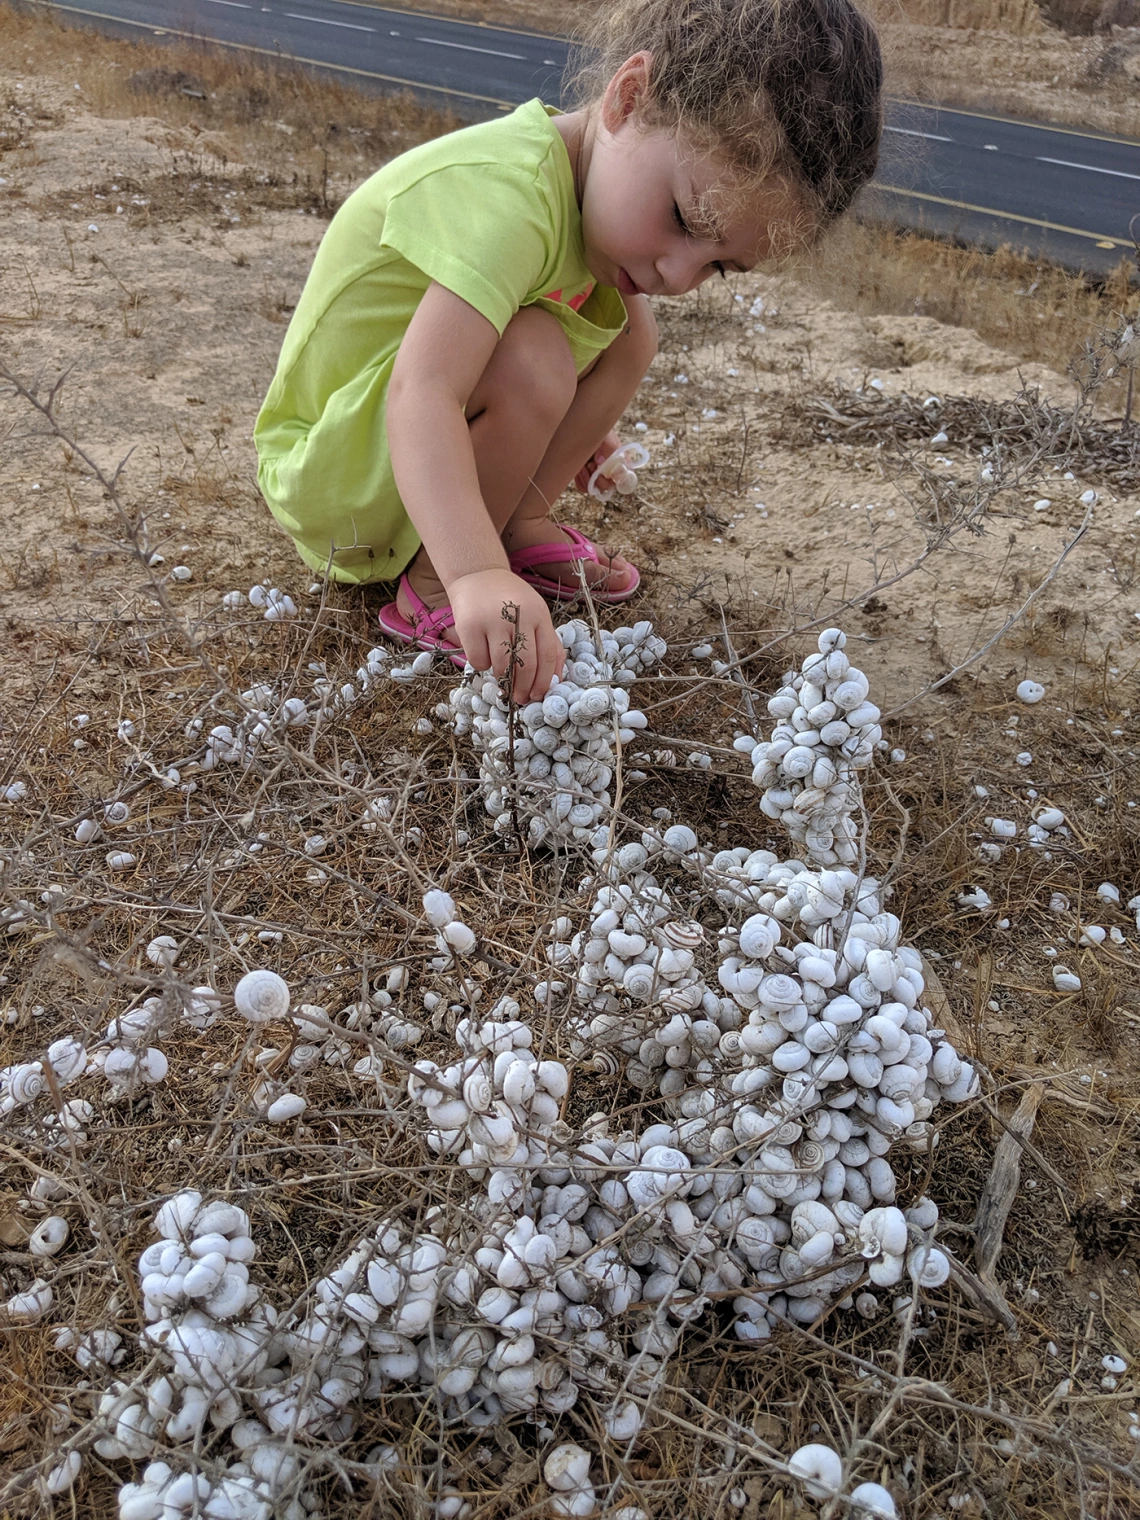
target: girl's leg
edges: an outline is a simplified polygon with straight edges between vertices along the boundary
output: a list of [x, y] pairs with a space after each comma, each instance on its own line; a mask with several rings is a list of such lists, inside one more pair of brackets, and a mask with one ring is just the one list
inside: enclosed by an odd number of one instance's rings
[[[579, 380], [562, 326], [548, 313], [535, 307], [521, 309], [508, 326], [467, 405], [469, 428], [483, 500], [508, 552], [542, 543], [556, 542], [563, 536], [549, 518], [550, 508], [622, 415], [656, 353], [656, 325], [644, 297], [630, 301], [630, 325]], [[443, 604], [448, 598], [423, 548], [407, 571], [414, 590], [429, 607]], [[619, 557], [606, 567], [584, 566], [587, 575], [621, 585], [626, 562]], [[543, 566], [543, 574], [557, 578], [559, 565]], [[567, 561], [567, 577], [578, 577]]]
[[[490, 517], [500, 534], [515, 512], [575, 397], [578, 384], [574, 363], [563, 329], [554, 317], [536, 306], [521, 309], [509, 323], [468, 402], [466, 412], [481, 492]], [[425, 548], [421, 548], [407, 572], [412, 587], [429, 608], [445, 604], [448, 596], [432, 565]], [[397, 596], [402, 612], [407, 615], [402, 596]]]
[[[644, 296], [629, 300], [630, 323], [618, 339], [600, 355], [588, 373], [578, 382], [573, 400], [555, 432], [539, 466], [501, 535], [508, 552], [555, 541], [562, 536], [550, 520], [550, 508], [619, 420], [637, 390], [656, 352], [656, 324]], [[627, 563], [618, 556], [607, 568], [609, 583], [620, 589]], [[543, 565], [543, 574], [557, 579], [558, 565]], [[574, 570], [569, 579], [578, 578]]]

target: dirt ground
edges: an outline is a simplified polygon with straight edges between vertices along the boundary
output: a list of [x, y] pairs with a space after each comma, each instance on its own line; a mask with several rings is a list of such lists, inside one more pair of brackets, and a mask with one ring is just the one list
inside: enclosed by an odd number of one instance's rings
[[[653, 454], [637, 495], [608, 508], [568, 496], [560, 515], [628, 552], [646, 576], [638, 611], [670, 632], [676, 663], [652, 720], [672, 751], [647, 760], [654, 781], [628, 804], [642, 821], [662, 798], [710, 832], [755, 827], [755, 791], [727, 771], [737, 706], [689, 647], [728, 628], [760, 693], [805, 649], [813, 620], [842, 621], [888, 717], [885, 734], [898, 753], [869, 788], [879, 869], [894, 869], [894, 908], [936, 968], [965, 1044], [989, 1072], [989, 1102], [1007, 1115], [1028, 1082], [1047, 1090], [998, 1274], [1020, 1325], [1016, 1343], [952, 1300], [918, 1349], [922, 1373], [960, 1400], [949, 1413], [902, 1418], [882, 1437], [885, 1463], [906, 1479], [914, 1516], [1136, 1514], [1132, 1372], [1106, 1389], [1101, 1357], [1140, 1355], [1140, 1167], [1136, 1156], [1140, 951], [1133, 916], [1095, 896], [1107, 879], [1126, 903], [1140, 888], [1136, 715], [1140, 708], [1140, 494], [1103, 449], [1022, 467], [1014, 428], [1004, 491], [976, 496], [986, 463], [958, 398], [999, 404], [1030, 386], [1059, 411], [1073, 403], [1072, 379], [930, 318], [844, 311], [793, 271], [718, 281], [683, 301], [660, 304], [661, 351], [625, 422]], [[265, 580], [293, 595], [309, 620], [286, 649], [300, 671], [314, 651], [354, 669], [383, 593], [329, 593], [335, 640], [316, 630], [320, 596], [257, 496], [251, 427], [329, 210], [367, 168], [338, 158], [324, 181], [294, 149], [296, 128], [257, 127], [277, 152], [243, 160], [243, 134], [149, 116], [98, 114], [71, 69], [29, 72], [12, 56], [0, 64], [0, 356], [42, 398], [58, 380], [59, 424], [108, 473], [122, 461], [121, 503], [144, 535], [167, 600], [193, 630], [213, 627], [223, 594]], [[8, 507], [0, 560], [3, 782], [29, 781], [39, 827], [55, 828], [123, 779], [112, 736], [121, 717], [148, 724], [171, 758], [200, 695], [196, 667], [170, 643], [148, 647], [154, 596], [124, 546], [127, 526], [78, 455], [26, 403], [0, 390], [0, 496]], [[822, 1375], [807, 1393], [793, 1360], [764, 1374], [763, 1398], [720, 1344], [694, 1342], [685, 1378], [705, 1420], [744, 1407], [783, 1445], [827, 1423], [834, 1396], [857, 1425], [866, 1413], [855, 1372]], [[283, 859], [279, 879], [231, 889], [224, 911], [270, 922], [274, 891], [294, 893], [286, 912], [298, 935], [324, 923], [325, 944], [300, 956], [295, 976], [348, 977], [338, 953], [342, 903], [313, 890], [305, 857]], [[1002, 1125], [979, 1106], [950, 1123], [924, 1180], [966, 1239]], [[67, 968], [29, 935], [8, 940], [2, 985], [18, 1016], [0, 1035], [0, 1061], [38, 1047], [32, 1004], [58, 1015], [77, 997]], [[161, 1130], [213, 1186], [247, 1185], [246, 1163], [207, 1148], [195, 1114], [212, 1110], [227, 1052], [202, 1050]], [[14, 1335], [20, 1366], [0, 1412], [0, 1450], [31, 1462], [48, 1438], [44, 1398], [27, 1414], [28, 1393], [74, 1377], [57, 1354]], [[343, 737], [403, 776], [418, 775], [417, 732], [442, 688], [411, 688]], [[211, 791], [205, 777], [197, 803], [160, 802], [126, 837], [234, 830], [250, 799]], [[130, 1227], [170, 1181], [169, 1153], [124, 1118], [103, 1158], [113, 1204], [120, 1150], [138, 1166]], [[33, 825], [14, 808], [3, 839], [6, 894], [67, 879], [79, 865], [19, 844]], [[987, 860], [991, 813], [1025, 823], [1045, 802], [1063, 808], [1069, 829], [1046, 851], [1014, 846]], [[672, 1475], [654, 1514], [694, 1513], [702, 1498], [678, 1479], [691, 1450], [634, 1463], [648, 1484]], [[92, 925], [127, 953], [139, 936], [124, 890], [111, 886]], [[235, 623], [226, 648], [234, 679], [254, 680], [272, 653]], [[288, 1170], [274, 1152], [272, 1186], [308, 1185], [331, 1222], [342, 1183]], [[747, 1519], [807, 1513], [750, 1478]], [[155, 875], [145, 939], [187, 883]], [[511, 902], [521, 889], [507, 866], [468, 883]], [[1080, 968], [1080, 994], [1054, 991], [1048, 951]], [[312, 1264], [289, 1265], [288, 1210], [276, 1205], [285, 1286]], [[421, 870], [443, 869], [425, 802]], [[686, 750], [707, 746], [718, 760], [711, 778], [683, 764]], [[1047, 687], [1039, 706], [1019, 705], [1013, 690], [1027, 676]], [[1119, 931], [1098, 950], [1074, 942], [1090, 922]], [[986, 510], [943, 541], [942, 526], [979, 498]], [[109, 1471], [89, 1491], [92, 1514], [108, 1513]], [[90, 715], [92, 744], [76, 749], [77, 715]], [[992, 905], [960, 900], [980, 886]]]

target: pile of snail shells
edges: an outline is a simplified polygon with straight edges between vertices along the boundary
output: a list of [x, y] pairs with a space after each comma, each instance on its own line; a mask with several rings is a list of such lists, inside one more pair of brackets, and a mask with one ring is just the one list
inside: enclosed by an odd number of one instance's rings
[[[702, 848], [695, 831], [680, 823], [626, 844], [587, 830], [597, 868], [550, 930], [548, 960], [581, 1008], [569, 1036], [578, 1064], [613, 1064], [634, 1088], [659, 1086], [661, 1118], [614, 1134], [601, 1113], [575, 1131], [561, 1116], [571, 1074], [561, 1061], [546, 1060], [518, 1001], [502, 998], [488, 1017], [459, 1020], [451, 1064], [420, 1060], [408, 1078], [408, 1098], [427, 1150], [459, 1175], [446, 1189], [451, 1201], [408, 1223], [383, 1218], [318, 1285], [301, 1310], [279, 1321], [257, 1300], [234, 1321], [212, 1323], [250, 1336], [254, 1345], [219, 1415], [240, 1451], [270, 1450], [285, 1432], [341, 1441], [352, 1431], [355, 1403], [406, 1383], [436, 1393], [446, 1417], [480, 1429], [524, 1413], [559, 1415], [586, 1393], [601, 1401], [600, 1426], [616, 1442], [636, 1435], [643, 1401], [660, 1383], [683, 1328], [728, 1297], [740, 1339], [762, 1341], [785, 1321], [811, 1323], [865, 1275], [886, 1290], [908, 1275], [916, 1287], [938, 1286], [949, 1266], [933, 1240], [938, 1208], [928, 1200], [900, 1211], [889, 1156], [893, 1145], [927, 1148], [935, 1105], [971, 1097], [978, 1080], [923, 1007], [921, 961], [884, 905], [878, 884], [814, 849], [786, 862], [769, 850]], [[149, 1454], [167, 1422], [143, 1397], [143, 1413], [108, 1433], [136, 1460]], [[257, 1021], [289, 1010], [289, 988], [266, 972], [234, 1005]], [[465, 926], [449, 894], [431, 891], [423, 907], [444, 948]], [[200, 1328], [190, 1303], [151, 1301], [166, 1321]], [[647, 866], [682, 877], [684, 911]]]
[[[150, 1383], [114, 1381], [98, 1402], [96, 1452], [107, 1459], [145, 1460], [161, 1449], [195, 1446], [207, 1428], [226, 1431], [243, 1416], [243, 1387], [255, 1384], [268, 1365], [275, 1312], [260, 1301], [260, 1289], [250, 1281], [249, 1265], [257, 1253], [248, 1217], [239, 1207], [221, 1200], [206, 1201], [195, 1189], [175, 1194], [159, 1209], [153, 1228], [158, 1238], [141, 1253], [137, 1267], [145, 1321], [144, 1340], [166, 1366]], [[121, 1513], [143, 1515], [145, 1499], [128, 1485], [121, 1495]]]
[[[89, 1052], [81, 1040], [67, 1035], [53, 1042], [41, 1059], [0, 1068], [0, 1118], [51, 1095], [51, 1085], [46, 1067], [50, 1066], [55, 1085], [63, 1089], [88, 1073], [100, 1071], [108, 1078], [110, 1099], [129, 1095], [143, 1085], [163, 1081], [169, 1067], [163, 1051], [146, 1043], [165, 1023], [161, 999], [148, 999], [137, 1009], [112, 1021], [107, 1030], [105, 1042]], [[49, 1127], [69, 1134], [76, 1142], [86, 1138], [83, 1128], [94, 1114], [90, 1104], [80, 1099], [69, 1099], [45, 1121]]]
[[[682, 991], [689, 1008], [677, 1008], [673, 989], [659, 981], [650, 1007], [634, 1004], [606, 950], [600, 977], [582, 976], [582, 951], [598, 955], [600, 934], [552, 943], [548, 952], [564, 973], [580, 977], [574, 990], [597, 1010], [572, 1028], [572, 1047], [580, 1057], [607, 1056], [612, 1070], [624, 1054], [626, 1079], [638, 1087], [656, 1082], [678, 1120], [677, 1139], [695, 1165], [717, 1163], [720, 1193], [732, 1182], [728, 1161], [739, 1167], [741, 1208], [775, 1227], [802, 1200], [844, 1206], [846, 1227], [866, 1208], [894, 1201], [895, 1178], [886, 1155], [894, 1143], [925, 1150], [931, 1136], [930, 1117], [939, 1101], [963, 1102], [977, 1092], [978, 1080], [920, 1004], [923, 982], [919, 952], [901, 945], [898, 919], [880, 910], [876, 884], [843, 868], [816, 870], [795, 862], [767, 866], [757, 912], [719, 934], [715, 992], [697, 969]], [[639, 907], [642, 927], [671, 911], [660, 887], [649, 886]], [[617, 888], [603, 888], [592, 922], [601, 931], [611, 924], [606, 912]], [[841, 952], [835, 948], [837, 918], [850, 925]], [[794, 1256], [787, 1256], [784, 1276], [802, 1275]], [[623, 920], [616, 946], [628, 949]]]
[[512, 711], [495, 678], [471, 674], [450, 696], [455, 732], [471, 735], [480, 760], [480, 783], [486, 809], [500, 833], [513, 831], [516, 812], [531, 844], [591, 844], [612, 802], [610, 790], [618, 746], [631, 742], [648, 726], [645, 716], [631, 704], [627, 687], [657, 662], [666, 647], [647, 622], [600, 636], [600, 653], [587, 626], [575, 620], [557, 629], [567, 653], [565, 670], [543, 698]]
[[108, 1096], [112, 1101], [130, 1097], [146, 1085], [156, 1085], [164, 1080], [169, 1070], [168, 1058], [155, 1042], [163, 1036], [169, 1022], [169, 1013], [162, 997], [149, 997], [136, 1007], [112, 1019], [106, 1029], [105, 1041], [90, 1052], [88, 1070], [100, 1070], [109, 1084]]
[[[784, 686], [768, 701], [768, 710], [777, 721], [769, 740], [750, 747], [754, 784], [765, 789], [759, 806], [766, 817], [783, 823], [794, 842], [805, 847], [820, 864], [853, 863], [857, 858], [857, 828], [851, 812], [858, 796], [851, 786], [855, 773], [871, 764], [875, 745], [881, 739], [880, 710], [870, 699], [867, 676], [850, 664], [844, 651], [846, 636], [838, 629], [827, 629], [818, 638], [818, 650], [804, 659], [800, 672], [787, 674]], [[741, 748], [748, 744], [747, 736], [738, 742]]]

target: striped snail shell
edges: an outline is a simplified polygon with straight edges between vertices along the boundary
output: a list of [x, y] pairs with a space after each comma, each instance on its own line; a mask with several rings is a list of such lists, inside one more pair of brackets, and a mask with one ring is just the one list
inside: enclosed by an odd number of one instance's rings
[[670, 988], [660, 999], [660, 1008], [673, 1013], [695, 1011], [702, 1003], [704, 994], [701, 985], [695, 983], [687, 986]]
[[690, 920], [669, 920], [659, 927], [658, 934], [668, 945], [676, 949], [694, 950], [703, 943], [705, 936], [704, 927], [697, 922]]
[[30, 1103], [47, 1090], [47, 1081], [40, 1061], [21, 1064], [9, 1069], [6, 1078], [6, 1096], [17, 1106]]
[[620, 1064], [616, 1055], [609, 1051], [600, 1051], [594, 1053], [585, 1064], [587, 1069], [602, 1075], [613, 1075], [617, 1073]]

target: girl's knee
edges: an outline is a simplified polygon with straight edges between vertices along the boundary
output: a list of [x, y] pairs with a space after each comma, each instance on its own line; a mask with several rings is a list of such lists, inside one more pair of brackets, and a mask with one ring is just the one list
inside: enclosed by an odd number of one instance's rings
[[524, 401], [529, 414], [549, 424], [552, 430], [564, 417], [575, 396], [577, 384], [575, 363], [566, 335], [555, 317], [537, 308], [522, 308], [510, 322], [498, 344], [484, 377], [500, 393], [507, 392]]

